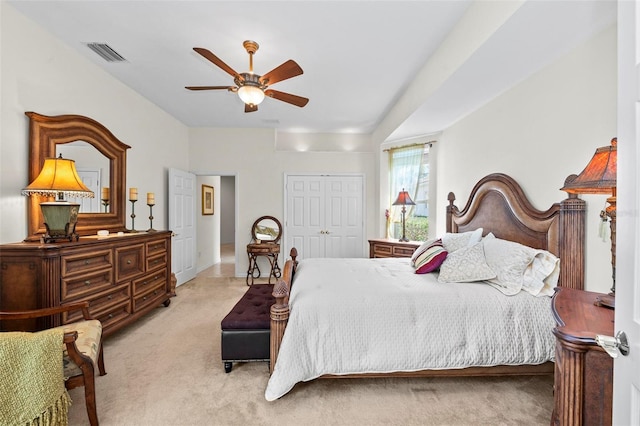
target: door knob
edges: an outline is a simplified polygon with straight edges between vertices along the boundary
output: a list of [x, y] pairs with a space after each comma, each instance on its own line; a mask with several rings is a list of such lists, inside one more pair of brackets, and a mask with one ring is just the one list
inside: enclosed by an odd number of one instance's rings
[[596, 335], [596, 343], [600, 346], [614, 359], [618, 357], [618, 352], [625, 356], [629, 355], [629, 346], [626, 334], [622, 330], [616, 334], [616, 337], [601, 335]]

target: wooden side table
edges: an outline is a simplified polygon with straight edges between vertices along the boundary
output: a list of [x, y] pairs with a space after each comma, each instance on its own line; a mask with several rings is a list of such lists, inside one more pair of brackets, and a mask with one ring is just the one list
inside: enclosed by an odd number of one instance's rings
[[370, 258], [397, 257], [411, 257], [414, 252], [422, 243], [417, 241], [402, 242], [392, 239], [369, 239], [370, 251]]
[[569, 288], [559, 287], [553, 297], [552, 310], [557, 326], [553, 331], [556, 338], [556, 353], [554, 383], [554, 408], [551, 424], [564, 426], [593, 425], [610, 425], [612, 421], [613, 360], [596, 342], [595, 338], [597, 334], [614, 336], [614, 311], [608, 308], [594, 305], [595, 299], [603, 294]]
[[255, 279], [259, 278], [261, 276], [261, 272], [257, 262], [258, 256], [263, 256], [267, 258], [270, 264], [270, 272], [268, 282], [271, 285], [271, 277], [280, 278], [281, 272], [278, 262], [278, 258], [280, 251], [280, 244], [276, 243], [263, 242], [259, 243], [251, 243], [247, 245], [247, 252], [249, 260], [249, 267], [247, 273], [246, 281], [247, 285], [253, 285]]

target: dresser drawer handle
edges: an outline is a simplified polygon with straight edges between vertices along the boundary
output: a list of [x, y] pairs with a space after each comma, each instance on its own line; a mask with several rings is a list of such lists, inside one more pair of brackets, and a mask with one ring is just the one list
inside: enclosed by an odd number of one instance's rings
[[128, 261], [125, 263], [130, 264], [132, 263], [131, 260], [126, 260]]
[[109, 295], [108, 298], [108, 300], [112, 300], [113, 296], [111, 295]]
[[90, 285], [91, 283], [91, 281], [89, 280], [87, 280], [83, 283], [86, 285]]
[[146, 295], [145, 297], [144, 295], [143, 300], [146, 301], [147, 299]]
[[109, 314], [108, 317], [109, 319], [113, 318], [113, 314]]
[[89, 260], [85, 260], [84, 264], [85, 262], [85, 265], [87, 265], [91, 262]]

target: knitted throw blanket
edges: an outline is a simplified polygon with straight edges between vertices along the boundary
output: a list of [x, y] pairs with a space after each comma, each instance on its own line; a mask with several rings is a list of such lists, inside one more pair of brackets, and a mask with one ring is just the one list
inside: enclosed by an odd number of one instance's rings
[[63, 369], [63, 329], [51, 329], [35, 333], [13, 332], [0, 332], [0, 425], [10, 425], [51, 426], [68, 424], [68, 408], [71, 401], [64, 384]]

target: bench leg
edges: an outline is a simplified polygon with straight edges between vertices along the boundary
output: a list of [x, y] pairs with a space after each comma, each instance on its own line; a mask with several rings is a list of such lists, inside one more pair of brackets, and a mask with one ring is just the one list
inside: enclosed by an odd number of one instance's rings
[[232, 371], [232, 367], [233, 363], [231, 362], [224, 362], [224, 367], [225, 373], [230, 373]]

